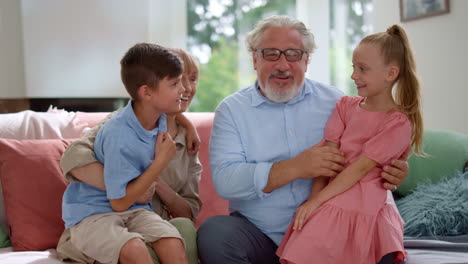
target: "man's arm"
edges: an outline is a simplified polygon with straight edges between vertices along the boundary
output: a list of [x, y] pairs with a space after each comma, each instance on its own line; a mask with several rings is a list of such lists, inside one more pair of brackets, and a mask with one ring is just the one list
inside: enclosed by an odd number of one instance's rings
[[[319, 176], [332, 176], [342, 169], [343, 158], [340, 151], [327, 146], [323, 146], [323, 143], [309, 148], [294, 158], [276, 162], [265, 161], [251, 162], [247, 161], [247, 157], [246, 150], [244, 146], [246, 139], [242, 139], [236, 123], [233, 118], [229, 108], [225, 105], [221, 103], [216, 112], [210, 142], [210, 162], [213, 182], [217, 192], [222, 198], [232, 200], [244, 200], [261, 198], [274, 190], [283, 186], [298, 178], [313, 178]], [[255, 126], [250, 129], [254, 130]]]
[[307, 179], [322, 176], [330, 177], [335, 176], [342, 170], [345, 159], [337, 147], [325, 146], [323, 142], [321, 142], [306, 150], [294, 158], [274, 163], [270, 171], [270, 172], [267, 184], [263, 190], [266, 194], [287, 184], [292, 181], [300, 178]]

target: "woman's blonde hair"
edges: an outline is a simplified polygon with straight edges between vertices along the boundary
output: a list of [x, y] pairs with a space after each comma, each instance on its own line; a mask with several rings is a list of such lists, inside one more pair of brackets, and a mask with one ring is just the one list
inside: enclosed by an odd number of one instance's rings
[[193, 55], [186, 51], [182, 49], [178, 48], [170, 48], [182, 61], [184, 66], [183, 73], [183, 74], [187, 74], [196, 73], [198, 78], [199, 70], [198, 62], [197, 60]]
[[424, 151], [422, 150], [423, 124], [421, 105], [420, 84], [416, 72], [416, 66], [415, 61], [408, 37], [404, 29], [399, 25], [396, 24], [391, 26], [384, 32], [375, 33], [364, 38], [360, 43], [367, 43], [379, 45], [386, 65], [395, 63], [399, 68], [400, 72], [396, 80], [395, 101], [399, 106], [401, 111], [406, 114], [412, 125], [412, 129], [411, 144], [415, 153], [419, 155], [424, 155]]

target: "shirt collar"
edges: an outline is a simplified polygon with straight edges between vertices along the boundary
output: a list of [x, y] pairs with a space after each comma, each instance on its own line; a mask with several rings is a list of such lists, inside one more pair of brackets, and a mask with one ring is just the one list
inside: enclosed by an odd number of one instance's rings
[[[251, 93], [251, 104], [254, 108], [264, 103], [271, 104], [282, 104], [284, 103], [277, 103], [270, 100], [260, 93], [260, 88], [257, 79], [254, 84], [254, 90], [256, 90]], [[298, 94], [289, 101], [285, 103], [284, 104], [291, 105], [301, 101], [305, 98], [305, 96], [309, 94], [313, 94], [313, 92], [312, 88], [309, 83], [305, 80], [303, 85]]]
[[135, 130], [140, 138], [146, 142], [152, 142], [159, 132], [167, 132], [167, 126], [166, 115], [163, 113], [156, 122], [156, 128], [149, 130], [144, 129], [141, 124], [138, 120], [134, 112], [132, 105], [133, 100], [129, 100], [127, 106], [123, 109], [122, 113], [131, 128]]

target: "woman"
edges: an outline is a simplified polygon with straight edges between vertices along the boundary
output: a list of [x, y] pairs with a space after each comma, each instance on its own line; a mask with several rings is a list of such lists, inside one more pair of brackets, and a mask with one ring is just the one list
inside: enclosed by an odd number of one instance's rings
[[[154, 211], [177, 228], [185, 241], [186, 251], [189, 262], [194, 264], [198, 263], [196, 240], [196, 232], [194, 224], [201, 206], [201, 201], [198, 195], [198, 184], [201, 176], [202, 168], [197, 152], [200, 142], [195, 129], [191, 124], [181, 113], [187, 110], [196, 92], [199, 71], [196, 59], [190, 54], [181, 49], [171, 49], [183, 60], [184, 68], [182, 83], [185, 89], [181, 102], [180, 111], [175, 113], [167, 113], [167, 131], [176, 143], [177, 150], [176, 155], [166, 168], [139, 201], [145, 203], [152, 199], [152, 206]], [[98, 131], [101, 127], [112, 115], [111, 113], [106, 119], [92, 129], [82, 138], [72, 143], [63, 154], [61, 161], [61, 167], [67, 180], [84, 182], [105, 191], [103, 172], [103, 165], [96, 160], [94, 154], [94, 141]], [[70, 234], [66, 229], [59, 241], [57, 249], [59, 256], [65, 252], [67, 256], [79, 254], [84, 262], [87, 257], [74, 249], [70, 242]], [[150, 247], [148, 247], [155, 263], [160, 262]]]

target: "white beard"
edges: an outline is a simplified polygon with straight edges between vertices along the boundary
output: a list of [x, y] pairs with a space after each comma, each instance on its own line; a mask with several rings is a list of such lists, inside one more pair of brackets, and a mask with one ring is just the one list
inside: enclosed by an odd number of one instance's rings
[[275, 90], [267, 83], [262, 91], [264, 92], [265, 97], [274, 102], [281, 103], [285, 103], [287, 102], [297, 95], [299, 91], [301, 86], [295, 85], [295, 84], [290, 88], [286, 90]]

